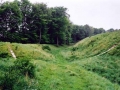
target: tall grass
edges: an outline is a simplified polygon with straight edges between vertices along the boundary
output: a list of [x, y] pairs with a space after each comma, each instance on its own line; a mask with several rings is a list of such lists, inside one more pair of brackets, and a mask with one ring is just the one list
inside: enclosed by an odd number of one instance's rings
[[107, 55], [101, 55], [103, 56], [92, 57], [84, 59], [80, 61], [71, 62], [76, 64], [80, 66], [81, 66], [89, 71], [94, 72], [103, 77], [109, 80], [114, 83], [116, 83], [120, 85], [120, 77], [119, 79], [120, 73], [119, 74], [120, 70], [120, 63], [119, 65], [120, 61], [120, 57]]
[[[67, 54], [71, 55], [71, 53], [73, 49], [74, 48], [78, 48], [74, 53], [75, 55], [82, 59], [83, 58], [85, 58], [97, 55], [102, 53], [103, 52], [107, 51], [109, 49], [115, 45], [116, 45], [120, 44], [120, 31], [115, 31], [117, 32], [113, 32], [101, 34], [95, 36], [89, 37], [79, 42], [72, 47], [71, 48], [71, 52], [67, 52]], [[118, 53], [120, 50], [118, 46], [117, 49], [115, 50], [114, 51], [113, 53], [115, 53], [115, 51], [117, 50]]]

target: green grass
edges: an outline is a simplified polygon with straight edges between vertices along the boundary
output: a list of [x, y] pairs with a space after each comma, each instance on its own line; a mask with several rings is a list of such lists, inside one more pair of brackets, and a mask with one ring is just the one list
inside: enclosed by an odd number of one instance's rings
[[[83, 58], [85, 58], [97, 55], [107, 50], [113, 46], [116, 45], [120, 44], [120, 31], [116, 31], [116, 32], [107, 33], [101, 34], [94, 36], [89, 37], [77, 43], [73, 46], [71, 47], [71, 52], [70, 52], [68, 50], [67, 54], [70, 55], [72, 54], [70, 53], [73, 52], [74, 52], [74, 55], [77, 56], [82, 59]], [[74, 48], [78, 48], [77, 50], [73, 51], [72, 50]], [[120, 51], [119, 48], [118, 50]]]
[[11, 55], [8, 48], [9, 43], [8, 42], [4, 43], [5, 42], [0, 42], [0, 56], [3, 57], [10, 57]]
[[37, 65], [36, 72], [37, 78], [39, 81], [39, 85], [42, 90], [118, 90], [120, 89], [118, 85], [117, 84], [113, 84], [108, 80], [93, 73], [86, 70], [81, 67], [77, 66], [73, 64], [71, 64], [57, 65], [53, 63], [49, 63], [42, 61], [36, 61], [36, 67]]
[[108, 54], [112, 56], [116, 56], [120, 57], [120, 42], [119, 45], [118, 45], [113, 49], [106, 54]]
[[72, 63], [76, 65], [81, 66], [89, 71], [94, 72], [103, 77], [109, 80], [114, 83], [118, 83], [120, 86], [120, 72], [119, 74], [120, 70], [120, 57], [105, 55], [101, 55], [103, 56], [92, 57], [76, 61], [72, 62]]
[[[23, 77], [18, 80], [19, 84], [15, 82], [14, 89], [15, 90], [22, 90], [26, 87], [22, 87], [22, 85], [24, 86], [26, 85], [28, 89], [47, 90], [120, 90], [120, 73], [119, 75], [120, 69], [120, 35], [120, 30], [115, 32], [100, 34], [95, 36], [89, 37], [77, 43], [73, 46], [63, 46], [57, 47], [52, 45], [40, 44], [24, 44], [16, 43], [0, 42], [0, 55], [1, 53], [0, 60], [0, 90], [1, 88], [1, 84], [3, 80], [4, 75], [6, 72], [7, 68], [14, 65], [14, 58], [12, 58], [10, 52], [9, 47], [13, 50], [18, 60], [19, 59], [29, 59], [32, 64], [36, 67], [35, 70], [35, 77], [26, 81], [26, 77]], [[115, 45], [116, 47], [114, 48], [102, 55], [98, 56], [97, 55], [102, 53]], [[2, 57], [3, 54], [5, 54], [5, 57]]]
[[17, 58], [23, 58], [36, 59], [49, 61], [53, 60], [54, 56], [51, 54], [47, 52], [42, 49], [42, 45], [32, 44], [22, 44], [12, 43], [11, 45], [12, 49], [14, 52]]

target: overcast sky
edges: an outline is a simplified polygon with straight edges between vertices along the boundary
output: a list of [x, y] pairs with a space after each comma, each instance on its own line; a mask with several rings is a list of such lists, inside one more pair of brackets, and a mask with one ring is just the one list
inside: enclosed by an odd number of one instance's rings
[[66, 7], [67, 9], [68, 7], [68, 14], [70, 14], [70, 20], [75, 24], [79, 25], [83, 25], [87, 24], [94, 27], [99, 28], [103, 28], [107, 30], [108, 29], [112, 28], [116, 29], [120, 29], [120, 0], [28, 0], [33, 3], [38, 2], [42, 2], [46, 3], [49, 7], [62, 6]]

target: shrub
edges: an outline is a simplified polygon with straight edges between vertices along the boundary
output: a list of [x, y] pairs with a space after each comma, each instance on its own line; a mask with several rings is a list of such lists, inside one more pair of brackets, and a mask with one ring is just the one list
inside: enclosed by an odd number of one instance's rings
[[15, 50], [18, 50], [18, 46], [17, 47], [16, 45]]
[[5, 58], [9, 56], [8, 53], [0, 53], [0, 57], [3, 58]]
[[45, 49], [51, 51], [51, 48], [48, 46], [42, 46], [42, 49], [45, 50]]
[[34, 77], [34, 70], [35, 68], [33, 64], [29, 62], [31, 61], [24, 59], [20, 59], [16, 61], [15, 62], [15, 68], [19, 70], [22, 75], [28, 75], [30, 77]]
[[[31, 61], [24, 59], [21, 60], [17, 60], [13, 63], [15, 64], [8, 67], [6, 67], [6, 68], [2, 73], [1, 75], [0, 73], [0, 81], [1, 79], [0, 84], [0, 88], [1, 86], [2, 90], [21, 90], [25, 89], [29, 87], [30, 90], [30, 87], [33, 88], [29, 83], [31, 82], [31, 77], [33, 82], [34, 75], [35, 77], [34, 72], [34, 70], [35, 68], [33, 64], [29, 62]], [[18, 84], [19, 86], [19, 87], [17, 86]]]
[[78, 50], [78, 47], [74, 47], [73, 46], [72, 51], [74, 51]]
[[2, 81], [3, 90], [13, 90], [13, 87], [14, 85], [17, 81], [20, 76], [18, 72], [18, 71], [15, 70], [14, 67], [10, 67], [6, 70], [8, 71], [5, 71], [4, 77], [2, 78], [3, 82]]

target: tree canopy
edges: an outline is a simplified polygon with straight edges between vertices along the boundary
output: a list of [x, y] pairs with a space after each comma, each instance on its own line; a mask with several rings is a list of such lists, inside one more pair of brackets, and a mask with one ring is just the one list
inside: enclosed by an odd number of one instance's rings
[[87, 37], [101, 33], [103, 33], [106, 31], [102, 28], [99, 28], [99, 29], [91, 27], [92, 26], [86, 25], [82, 26], [78, 25], [74, 25], [70, 20], [69, 18], [70, 16], [67, 12], [67, 8], [60, 6], [62, 7], [47, 7], [47, 4], [43, 3], [36, 3], [32, 4], [30, 1], [26, 0], [23, 0], [19, 1], [15, 0], [12, 2], [5, 2], [0, 4], [0, 41], [18, 42], [23, 43], [47, 43], [59, 45], [65, 44], [69, 44], [72, 42], [76, 42]]

